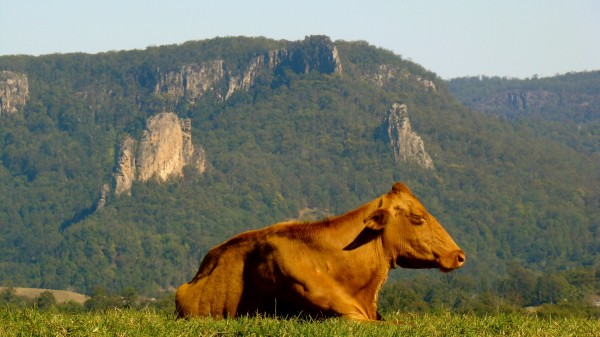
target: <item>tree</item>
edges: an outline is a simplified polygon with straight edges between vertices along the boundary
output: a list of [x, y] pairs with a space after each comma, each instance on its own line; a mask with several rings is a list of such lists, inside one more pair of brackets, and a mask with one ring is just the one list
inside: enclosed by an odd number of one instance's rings
[[537, 281], [537, 277], [530, 271], [526, 269], [520, 264], [516, 262], [512, 262], [507, 267], [507, 277], [500, 281], [499, 290], [504, 299], [516, 305], [521, 306], [530, 305], [535, 302]]
[[0, 305], [4, 305], [9, 304], [14, 302], [17, 296], [16, 295], [16, 290], [12, 287], [4, 287], [0, 293]]
[[105, 309], [121, 307], [123, 303], [122, 299], [118, 296], [112, 295], [107, 294], [105, 289], [102, 287], [96, 287], [93, 292], [89, 300], [84, 303], [85, 308], [90, 311], [105, 310]]
[[129, 288], [124, 288], [122, 292], [123, 303], [124, 307], [129, 308], [136, 308], [139, 304], [140, 299], [137, 292], [135, 288], [127, 287]]
[[416, 292], [411, 285], [411, 282], [397, 282], [384, 288], [381, 293], [379, 302], [380, 310], [390, 312], [401, 311], [424, 312], [429, 312], [430, 309], [428, 303], [424, 301], [422, 297]]
[[55, 309], [57, 303], [55, 297], [52, 292], [48, 291], [45, 291], [41, 293], [36, 302], [37, 308], [41, 310], [48, 310]]
[[570, 293], [572, 287], [564, 276], [556, 273], [543, 274], [538, 278], [537, 287], [537, 303], [540, 304], [545, 303], [554, 304], [566, 300]]

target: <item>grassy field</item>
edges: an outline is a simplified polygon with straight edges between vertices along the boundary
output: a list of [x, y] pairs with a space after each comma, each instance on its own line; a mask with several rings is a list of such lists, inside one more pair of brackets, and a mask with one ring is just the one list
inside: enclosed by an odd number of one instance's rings
[[282, 336], [429, 336], [588, 336], [600, 336], [600, 320], [579, 318], [542, 319], [522, 314], [503, 314], [490, 316], [461, 315], [448, 313], [432, 314], [399, 314], [386, 317], [389, 321], [382, 323], [360, 323], [337, 319], [317, 321], [306, 321], [264, 318], [244, 318], [224, 320], [201, 319], [185, 320], [175, 320], [173, 316], [163, 314], [150, 310], [143, 311], [114, 309], [104, 312], [90, 312], [78, 314], [69, 314], [46, 312], [33, 309], [11, 309], [0, 307], [0, 336]]
[[[23, 288], [17, 287], [13, 288], [16, 296], [21, 296], [30, 299], [34, 299], [39, 297], [43, 292], [47, 291], [53, 294], [57, 303], [59, 304], [71, 301], [82, 304], [90, 298], [86, 295], [75, 292], [63, 290], [58, 290], [35, 288]], [[7, 288], [4, 287], [0, 287], [0, 293]]]

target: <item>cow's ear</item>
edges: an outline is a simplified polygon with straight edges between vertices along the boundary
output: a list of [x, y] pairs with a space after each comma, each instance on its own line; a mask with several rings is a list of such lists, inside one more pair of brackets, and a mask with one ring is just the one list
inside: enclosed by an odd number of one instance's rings
[[398, 194], [407, 193], [405, 194], [413, 195], [410, 189], [404, 184], [400, 182], [398, 182], [394, 184], [392, 188], [392, 192], [394, 192]]
[[386, 210], [382, 209], [378, 209], [369, 215], [363, 222], [367, 228], [378, 231], [383, 229], [387, 223], [390, 217], [390, 213]]

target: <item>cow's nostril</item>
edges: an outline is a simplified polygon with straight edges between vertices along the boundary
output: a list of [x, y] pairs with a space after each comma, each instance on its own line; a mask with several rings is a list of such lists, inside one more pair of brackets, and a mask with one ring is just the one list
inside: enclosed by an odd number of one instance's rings
[[459, 252], [457, 255], [457, 260], [459, 264], [463, 264], [465, 260], [465, 256], [463, 252]]

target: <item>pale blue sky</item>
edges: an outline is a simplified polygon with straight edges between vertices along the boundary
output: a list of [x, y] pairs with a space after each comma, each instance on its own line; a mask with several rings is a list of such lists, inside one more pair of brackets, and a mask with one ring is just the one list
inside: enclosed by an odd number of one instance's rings
[[359, 1], [351, 0], [331, 1], [299, 0], [290, 2], [270, 0], [227, 1], [181, 0], [158, 1], [150, 0], [0, 0], [0, 55], [21, 54], [35, 55], [76, 52], [94, 53], [113, 50], [143, 49], [153, 45], [176, 44], [222, 36], [263, 36], [276, 39], [301, 40], [307, 35], [322, 34], [348, 41], [363, 40], [412, 60], [444, 78], [475, 75], [502, 76], [525, 78], [535, 75], [551, 76], [572, 71], [600, 70], [600, 0], [444, 0], [435, 1], [421, 0]]

